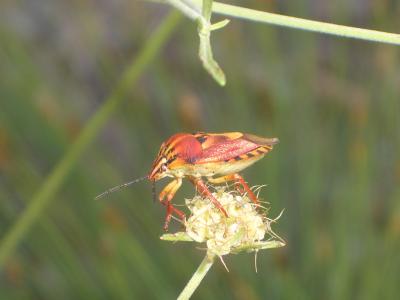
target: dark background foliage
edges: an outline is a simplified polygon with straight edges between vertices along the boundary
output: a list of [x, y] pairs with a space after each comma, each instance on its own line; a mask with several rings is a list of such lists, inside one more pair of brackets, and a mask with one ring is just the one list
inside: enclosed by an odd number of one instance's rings
[[[288, 242], [285, 248], [259, 253], [257, 275], [254, 270], [254, 256], [243, 254], [225, 258], [230, 273], [217, 263], [194, 295], [197, 299], [396, 299], [399, 293], [400, 245], [400, 78], [399, 47], [346, 39], [234, 20], [225, 28], [212, 34], [215, 56], [227, 74], [227, 86], [221, 89], [203, 70], [197, 58], [198, 41], [195, 24], [184, 19], [161, 53], [141, 77], [98, 137], [65, 180], [60, 190], [0, 271], [0, 299], [172, 299], [178, 294], [205, 254], [190, 244], [172, 244], [160, 241], [164, 212], [162, 205], [152, 203], [150, 185], [145, 182], [96, 202], [92, 198], [106, 188], [147, 173], [162, 141], [175, 132], [200, 130], [207, 131], [243, 131], [265, 136], [278, 136], [281, 142], [266, 158], [243, 173], [251, 185], [268, 184], [260, 195], [271, 203], [271, 217], [286, 209], [275, 229]], [[11, 228], [53, 168], [116, 84], [120, 75], [167, 13], [167, 7], [162, 4], [122, 0], [102, 1], [2, 0], [0, 9], [0, 236], [4, 236]], [[301, 17], [392, 32], [400, 29], [400, 6], [398, 1], [366, 0], [306, 0], [282, 1], [237, 1], [233, 3], [257, 9]], [[174, 201], [181, 203], [195, 192], [187, 182]], [[172, 224], [171, 230], [180, 228], [178, 224]]]

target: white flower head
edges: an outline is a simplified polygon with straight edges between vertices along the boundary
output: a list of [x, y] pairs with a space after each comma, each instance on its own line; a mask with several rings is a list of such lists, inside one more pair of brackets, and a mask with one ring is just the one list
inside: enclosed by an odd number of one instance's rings
[[271, 224], [279, 218], [273, 219], [267, 218], [267, 209], [257, 204], [253, 203], [246, 194], [242, 194], [235, 190], [226, 191], [225, 188], [220, 188], [212, 194], [218, 201], [228, 214], [228, 218], [205, 196], [196, 195], [193, 199], [186, 199], [186, 205], [191, 213], [185, 224], [186, 231], [173, 234], [164, 234], [160, 239], [174, 241], [193, 241], [206, 244], [208, 252], [220, 256], [218, 257], [231, 253], [238, 253], [242, 251], [252, 252], [263, 249], [281, 247], [285, 245], [284, 241], [272, 231]]

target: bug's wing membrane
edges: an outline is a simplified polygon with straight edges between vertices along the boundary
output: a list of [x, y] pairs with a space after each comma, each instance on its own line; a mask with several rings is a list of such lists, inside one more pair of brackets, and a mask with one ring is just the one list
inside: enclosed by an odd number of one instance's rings
[[242, 138], [246, 139], [247, 141], [252, 142], [261, 146], [272, 146], [280, 142], [278, 138], [267, 138], [256, 136], [256, 135], [244, 133]]

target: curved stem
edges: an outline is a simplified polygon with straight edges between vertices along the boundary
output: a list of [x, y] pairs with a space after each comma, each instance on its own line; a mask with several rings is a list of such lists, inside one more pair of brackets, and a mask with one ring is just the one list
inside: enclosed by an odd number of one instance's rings
[[219, 65], [215, 60], [213, 56], [210, 39], [211, 31], [211, 19], [213, 0], [203, 0], [202, 5], [202, 18], [199, 19], [198, 26], [199, 40], [200, 38], [199, 47], [199, 57], [203, 64], [203, 66], [214, 79], [223, 87], [226, 83], [226, 79], [225, 75], [223, 71]]
[[205, 276], [213, 264], [215, 258], [215, 254], [209, 253], [207, 253], [205, 257], [187, 284], [178, 297], [177, 300], [184, 300], [189, 299], [200, 284], [202, 280]]
[[43, 213], [48, 204], [53, 200], [56, 193], [75, 164], [97, 135], [102, 127], [119, 105], [124, 99], [127, 91], [131, 90], [133, 86], [141, 74], [157, 54], [173, 31], [180, 19], [179, 13], [171, 13], [163, 22], [147, 42], [137, 57], [123, 74], [120, 81], [101, 107], [88, 122], [76, 140], [46, 179], [41, 187], [17, 221], [8, 231], [1, 241], [0, 246], [0, 267], [2, 267], [8, 257], [14, 250], [24, 237], [32, 226]]

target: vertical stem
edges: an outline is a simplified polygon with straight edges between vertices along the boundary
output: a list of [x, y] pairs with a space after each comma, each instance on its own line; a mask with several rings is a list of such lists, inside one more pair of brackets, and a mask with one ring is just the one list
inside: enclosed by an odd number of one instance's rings
[[223, 87], [226, 83], [226, 78], [224, 73], [217, 62], [214, 59], [210, 42], [210, 37], [211, 31], [224, 27], [228, 22], [226, 20], [213, 25], [211, 23], [213, 0], [202, 0], [201, 14], [191, 0], [164, 0], [168, 3], [180, 11], [189, 18], [198, 22], [199, 46], [199, 57], [202, 62], [203, 66], [210, 75]]
[[175, 28], [180, 19], [180, 15], [176, 13], [171, 13], [161, 24], [145, 45], [140, 53], [128, 67], [122, 76], [119, 82], [101, 107], [88, 122], [75, 141], [45, 180], [43, 184], [16, 222], [8, 231], [2, 239], [0, 243], [0, 268], [3, 266], [7, 258], [14, 250], [42, 214], [55, 195], [69, 173], [80, 157], [97, 135], [102, 127], [126, 96], [127, 91], [131, 90], [141, 74], [157, 54]]
[[215, 254], [209, 253], [207, 253], [205, 257], [187, 284], [178, 297], [177, 300], [184, 300], [189, 299], [200, 284], [202, 280], [205, 276], [213, 264], [215, 258]]
[[213, 0], [203, 0], [202, 5], [202, 18], [199, 19], [198, 31], [200, 40], [199, 49], [199, 57], [203, 64], [203, 66], [214, 79], [223, 87], [226, 83], [226, 78], [224, 73], [217, 62], [215, 60], [213, 56], [210, 39], [211, 29], [211, 19]]
[[205, 19], [206, 21], [210, 23], [211, 19], [212, 10], [213, 0], [203, 0], [202, 5], [202, 15]]

